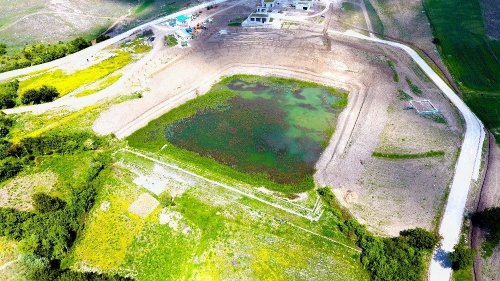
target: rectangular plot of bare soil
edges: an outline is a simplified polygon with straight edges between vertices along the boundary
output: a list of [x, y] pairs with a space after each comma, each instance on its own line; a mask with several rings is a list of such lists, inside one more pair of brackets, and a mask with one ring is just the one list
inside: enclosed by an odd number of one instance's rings
[[159, 203], [154, 197], [147, 193], [142, 193], [137, 200], [134, 201], [130, 206], [128, 210], [142, 218], [144, 218], [148, 216], [159, 204]]

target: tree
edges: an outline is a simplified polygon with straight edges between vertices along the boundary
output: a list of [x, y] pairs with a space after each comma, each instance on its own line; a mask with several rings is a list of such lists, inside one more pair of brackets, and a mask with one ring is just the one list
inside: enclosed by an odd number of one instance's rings
[[0, 109], [12, 108], [16, 105], [17, 93], [19, 86], [19, 82], [18, 80], [15, 80], [4, 83], [0, 83]]
[[40, 93], [42, 103], [54, 101], [57, 97], [59, 97], [59, 93], [57, 89], [55, 87], [49, 86], [42, 86], [39, 91]]
[[26, 91], [23, 95], [21, 100], [23, 104], [39, 104], [53, 101], [54, 100], [59, 96], [59, 93], [55, 87], [43, 85], [39, 90], [34, 89], [30, 89]]
[[84, 49], [92, 45], [91, 44], [91, 43], [83, 38], [81, 37], [79, 37], [69, 42], [71, 52], [76, 52]]
[[452, 268], [455, 270], [459, 270], [467, 268], [471, 266], [473, 262], [474, 254], [472, 249], [468, 248], [463, 240], [462, 240], [454, 247], [454, 251], [450, 254], [449, 258], [452, 263]]
[[28, 104], [39, 103], [39, 99], [40, 100], [38, 91], [35, 89], [28, 89], [23, 95], [21, 99], [22, 103], [28, 105]]
[[407, 230], [402, 233], [402, 236], [407, 237], [409, 245], [419, 250], [432, 250], [437, 244], [440, 240], [438, 236], [422, 228], [417, 228], [413, 229]]
[[36, 193], [32, 196], [33, 204], [34, 206], [37, 211], [41, 213], [52, 212], [64, 208], [66, 204], [65, 201], [62, 200], [56, 197], [52, 197], [44, 193]]

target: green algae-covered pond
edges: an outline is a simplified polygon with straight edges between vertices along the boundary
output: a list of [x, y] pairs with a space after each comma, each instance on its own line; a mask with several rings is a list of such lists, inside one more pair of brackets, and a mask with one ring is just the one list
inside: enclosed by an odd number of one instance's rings
[[[303, 191], [313, 187], [312, 177], [315, 164], [332, 135], [338, 115], [347, 104], [347, 94], [335, 89], [312, 83], [279, 78], [237, 75], [225, 78], [220, 82], [213, 86], [210, 92], [171, 111], [129, 137], [129, 145], [158, 152], [164, 146], [162, 153], [172, 154], [188, 161], [195, 162], [209, 168], [217, 166], [214, 162], [224, 165], [228, 169], [251, 175], [250, 179], [264, 178], [278, 184], [267, 187], [284, 191]], [[201, 157], [210, 159], [205, 161]]]

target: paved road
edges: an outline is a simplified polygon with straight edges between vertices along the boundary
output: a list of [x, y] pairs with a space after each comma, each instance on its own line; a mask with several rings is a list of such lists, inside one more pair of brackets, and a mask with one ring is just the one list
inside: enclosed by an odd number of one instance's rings
[[153, 25], [158, 24], [166, 20], [171, 19], [183, 14], [191, 14], [198, 10], [206, 8], [208, 6], [222, 3], [229, 0], [213, 0], [175, 13], [146, 23], [132, 29], [116, 36], [85, 49], [81, 51], [53, 61], [42, 64], [20, 69], [2, 73], [0, 73], [0, 81], [10, 79], [37, 71], [43, 70], [55, 67], [75, 61], [80, 61], [85, 60], [103, 49], [124, 39], [132, 35]]
[[478, 179], [483, 143], [485, 136], [484, 127], [482, 123], [468, 107], [463, 101], [419, 55], [411, 48], [402, 44], [376, 38], [369, 37], [352, 31], [342, 33], [338, 31], [334, 33], [379, 43], [402, 49], [410, 56], [454, 105], [461, 113], [465, 121], [466, 129], [459, 157], [455, 169], [455, 173], [450, 190], [446, 207], [440, 227], [439, 232], [443, 238], [441, 247], [435, 251], [430, 267], [429, 280], [443, 281], [450, 280], [451, 276], [451, 269], [448, 255], [459, 240], [462, 226], [464, 213], [469, 190], [474, 181]]

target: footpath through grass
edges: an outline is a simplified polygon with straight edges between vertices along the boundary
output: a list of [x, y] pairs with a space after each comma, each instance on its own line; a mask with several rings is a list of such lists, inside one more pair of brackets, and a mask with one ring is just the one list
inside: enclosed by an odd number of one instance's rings
[[444, 61], [464, 94], [464, 100], [492, 132], [498, 141], [500, 140], [500, 48], [500, 41], [495, 41], [488, 37], [486, 33], [479, 0], [424, 0], [424, 6], [433, 28], [434, 35], [438, 42], [438, 47]]

